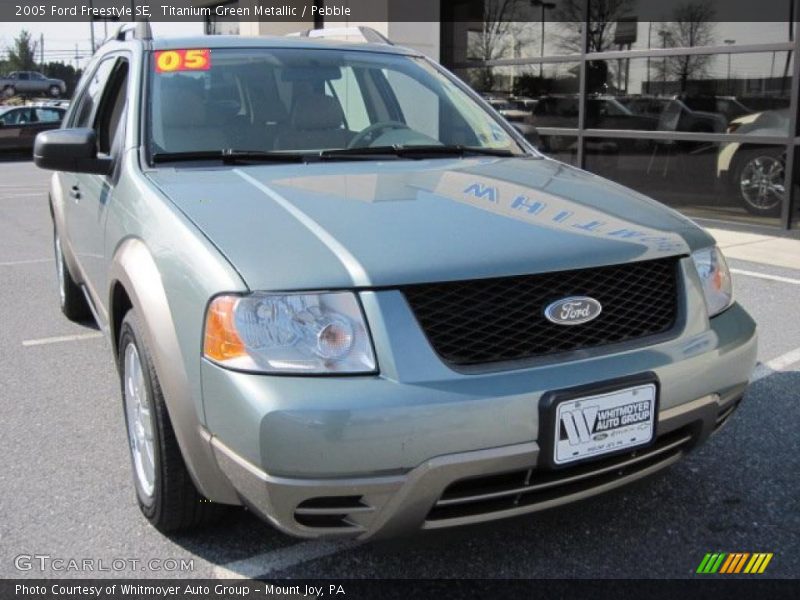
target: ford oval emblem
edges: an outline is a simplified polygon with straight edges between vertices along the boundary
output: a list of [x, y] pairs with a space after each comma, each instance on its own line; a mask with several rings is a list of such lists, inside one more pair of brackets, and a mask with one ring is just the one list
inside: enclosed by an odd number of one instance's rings
[[596, 300], [590, 297], [582, 296], [580, 297], [570, 297], [561, 299], [552, 303], [546, 307], [544, 313], [546, 318], [553, 323], [560, 325], [571, 326], [586, 323], [595, 319], [602, 313], [602, 305]]

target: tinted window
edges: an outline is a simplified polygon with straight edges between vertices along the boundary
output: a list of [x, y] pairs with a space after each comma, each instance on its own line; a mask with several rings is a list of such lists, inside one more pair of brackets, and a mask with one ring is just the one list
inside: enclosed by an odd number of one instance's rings
[[77, 127], [92, 127], [96, 108], [100, 101], [103, 90], [117, 60], [116, 58], [110, 58], [103, 61], [96, 69], [82, 95], [80, 102], [79, 108], [73, 120], [72, 126]]
[[18, 74], [18, 79], [21, 80], [28, 80], [31, 78], [30, 77], [29, 73], [25, 72], [23, 72]]
[[96, 125], [98, 145], [98, 151], [104, 153], [110, 153], [121, 124], [125, 106], [128, 68], [127, 61], [120, 60], [111, 76], [109, 77], [106, 91], [103, 95], [102, 103], [98, 110], [98, 116], [96, 120]]
[[63, 117], [63, 111], [55, 109], [49, 108], [36, 108], [35, 113], [36, 119], [40, 122], [56, 122], [60, 121]]
[[22, 108], [9, 111], [0, 116], [0, 120], [6, 125], [21, 125], [29, 123], [33, 120], [32, 118], [31, 109], [27, 108]]

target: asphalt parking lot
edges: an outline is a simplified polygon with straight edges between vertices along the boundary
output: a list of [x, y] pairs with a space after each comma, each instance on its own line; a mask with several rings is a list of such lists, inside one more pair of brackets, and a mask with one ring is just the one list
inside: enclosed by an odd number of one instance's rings
[[[758, 320], [761, 338], [759, 374], [736, 417], [708, 443], [682, 461], [654, 477], [585, 502], [524, 517], [450, 531], [417, 534], [398, 540], [362, 543], [299, 541], [277, 532], [243, 510], [235, 510], [223, 523], [199, 533], [166, 537], [151, 528], [139, 512], [134, 497], [117, 381], [109, 345], [92, 326], [72, 324], [59, 313], [51, 244], [51, 224], [46, 201], [48, 175], [24, 160], [0, 162], [0, 438], [0, 577], [176, 576], [187, 577], [267, 576], [301, 578], [347, 578], [690, 577], [707, 551], [774, 552], [767, 574], [775, 578], [800, 576], [800, 350], [800, 271], [733, 260], [730, 266], [749, 275], [735, 274], [737, 298]], [[108, 568], [114, 559], [139, 559], [138, 567], [104, 572], [18, 571], [14, 559], [20, 555], [46, 555], [53, 558], [102, 560]], [[193, 560], [192, 569], [169, 571], [170, 560]], [[152, 558], [162, 563], [142, 566]]]

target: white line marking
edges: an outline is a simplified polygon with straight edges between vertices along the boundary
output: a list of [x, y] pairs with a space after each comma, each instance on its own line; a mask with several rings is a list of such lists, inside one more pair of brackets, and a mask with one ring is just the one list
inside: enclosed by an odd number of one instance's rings
[[216, 566], [213, 571], [214, 577], [223, 579], [234, 578], [252, 578], [265, 575], [356, 547], [361, 543], [353, 541], [347, 542], [307, 541], [292, 546], [255, 555], [248, 558]]
[[751, 382], [757, 381], [775, 373], [781, 371], [794, 364], [800, 362], [800, 348], [796, 348], [765, 363], [758, 364], [751, 378]]
[[731, 273], [768, 280], [776, 281], [789, 284], [800, 285], [800, 279], [796, 279], [762, 273], [758, 272], [736, 269], [730, 269]]
[[45, 338], [28, 340], [23, 340], [22, 345], [26, 347], [37, 346], [51, 344], [85, 340], [98, 338], [102, 338], [103, 334], [99, 332], [93, 333], [71, 335]]
[[46, 257], [42, 259], [30, 259], [26, 260], [12, 261], [0, 262], [0, 267], [7, 266], [13, 266], [31, 264], [51, 262], [54, 260]]

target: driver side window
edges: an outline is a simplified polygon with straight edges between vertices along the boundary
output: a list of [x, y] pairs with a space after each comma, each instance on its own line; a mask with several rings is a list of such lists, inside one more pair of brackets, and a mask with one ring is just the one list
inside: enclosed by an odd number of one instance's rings
[[383, 73], [393, 92], [407, 126], [434, 139], [440, 139], [439, 117], [440, 113], [440, 99], [435, 92], [402, 72], [391, 70], [384, 70]]
[[342, 69], [342, 76], [338, 79], [330, 80], [326, 89], [326, 93], [335, 97], [339, 100], [343, 110], [348, 129], [356, 132], [361, 131], [371, 124], [358, 81], [352, 68], [348, 67]]

